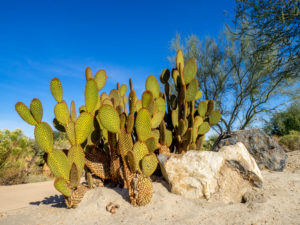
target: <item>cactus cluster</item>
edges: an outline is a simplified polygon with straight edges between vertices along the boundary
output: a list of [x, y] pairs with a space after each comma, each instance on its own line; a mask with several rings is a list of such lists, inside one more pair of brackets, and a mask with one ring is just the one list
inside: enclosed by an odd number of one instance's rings
[[98, 93], [105, 85], [107, 77], [105, 70], [100, 70], [94, 75], [88, 66], [85, 72], [86, 79], [85, 92], [85, 104], [78, 109], [80, 113], [78, 118], [74, 101], [70, 105], [70, 111], [63, 97], [63, 90], [60, 80], [56, 78], [51, 80], [50, 89], [53, 96], [57, 103], [54, 108], [55, 118], [52, 123], [56, 129], [66, 134], [71, 146], [68, 150], [53, 149], [53, 133], [51, 128], [47, 123], [42, 122], [43, 110], [41, 102], [37, 99], [33, 99], [29, 108], [21, 102], [16, 103], [16, 110], [24, 121], [35, 126], [35, 138], [37, 143], [47, 154], [47, 164], [56, 178], [54, 182], [54, 187], [64, 195], [68, 207], [77, 207], [87, 189], [80, 181], [84, 170], [88, 188], [94, 187], [106, 179], [127, 188], [131, 204], [141, 206], [148, 204], [152, 197], [152, 183], [150, 176], [156, 171], [158, 163], [156, 153], [175, 152], [182, 153], [190, 149], [201, 149], [205, 133], [220, 120], [220, 112], [214, 109], [214, 104], [212, 100], [199, 102], [197, 109], [194, 102], [200, 98], [202, 93], [198, 89], [198, 82], [195, 78], [197, 69], [196, 62], [192, 59], [188, 60], [184, 66], [183, 53], [179, 50], [176, 61], [176, 68], [171, 72], [177, 93], [171, 93], [170, 74], [169, 70], [164, 69], [159, 79], [165, 85], [165, 93], [161, 93], [159, 83], [155, 76], [151, 75], [146, 79], [145, 86], [141, 99], [138, 99], [131, 80], [129, 80], [130, 91], [127, 98], [127, 88], [125, 84], [119, 85], [108, 94], [104, 92]]

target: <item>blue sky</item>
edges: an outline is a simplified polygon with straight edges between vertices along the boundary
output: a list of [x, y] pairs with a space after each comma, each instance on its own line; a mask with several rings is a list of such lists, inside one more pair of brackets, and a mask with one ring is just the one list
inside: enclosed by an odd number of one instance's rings
[[21, 128], [28, 136], [33, 137], [34, 127], [24, 122], [14, 110], [15, 103], [21, 101], [29, 105], [32, 98], [38, 98], [43, 102], [44, 114], [43, 120], [51, 124], [54, 117], [53, 109], [56, 102], [51, 95], [49, 87], [50, 81], [53, 77], [57, 77], [61, 80], [64, 90], [64, 99], [69, 103], [74, 99], [77, 107], [84, 104], [84, 90], [85, 78], [84, 73], [86, 66], [90, 66], [94, 72], [100, 69], [106, 69], [108, 77], [105, 91], [115, 87], [116, 81], [127, 84], [129, 77], [133, 78], [134, 87], [140, 95], [144, 87], [144, 82], [147, 76], [152, 74], [158, 77], [163, 68], [172, 66], [167, 57], [175, 54], [169, 49], [171, 39], [175, 37], [177, 31], [184, 37], [195, 33], [201, 40], [207, 36], [217, 36], [223, 28], [225, 23], [231, 23], [231, 18], [223, 12], [231, 13], [234, 7], [234, 0], [196, 1], [67, 1], [17, 1], [11, 0], [1, 3], [0, 12], [0, 109], [0, 129], [12, 129]]

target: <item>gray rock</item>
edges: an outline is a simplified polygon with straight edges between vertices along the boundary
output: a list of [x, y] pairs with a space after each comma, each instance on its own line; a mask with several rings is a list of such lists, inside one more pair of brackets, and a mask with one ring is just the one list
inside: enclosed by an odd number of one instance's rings
[[238, 142], [242, 142], [246, 147], [249, 152], [255, 159], [260, 169], [264, 169], [266, 168], [270, 170], [277, 171], [282, 171], [285, 167], [286, 163], [287, 155], [282, 147], [273, 139], [260, 129], [250, 129], [248, 130], [239, 130], [224, 134], [219, 137], [212, 149], [214, 151], [219, 151], [220, 148], [224, 146], [233, 145]]

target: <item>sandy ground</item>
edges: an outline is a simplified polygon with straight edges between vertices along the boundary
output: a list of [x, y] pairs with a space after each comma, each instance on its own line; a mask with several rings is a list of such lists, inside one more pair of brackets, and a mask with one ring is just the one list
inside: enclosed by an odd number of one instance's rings
[[[244, 203], [225, 204], [218, 202], [209, 202], [205, 200], [190, 200], [168, 192], [164, 182], [154, 182], [154, 195], [151, 203], [144, 207], [134, 207], [130, 205], [126, 196], [126, 190], [118, 188], [113, 188], [105, 187], [92, 190], [87, 193], [78, 208], [70, 210], [65, 208], [63, 201], [63, 197], [57, 194], [51, 182], [46, 182], [34, 184], [0, 187], [0, 224], [77, 224], [126, 224], [135, 225], [158, 224], [187, 224], [191, 225], [196, 224], [212, 225], [217, 224], [243, 224], [247, 225], [254, 224], [258, 225], [263, 224], [300, 224], [300, 150], [288, 153], [289, 157], [287, 163], [287, 167], [284, 172], [272, 172], [265, 170], [263, 171], [264, 183], [262, 189], [254, 189], [245, 196]], [[108, 213], [105, 206], [111, 202], [120, 205], [115, 214]]]

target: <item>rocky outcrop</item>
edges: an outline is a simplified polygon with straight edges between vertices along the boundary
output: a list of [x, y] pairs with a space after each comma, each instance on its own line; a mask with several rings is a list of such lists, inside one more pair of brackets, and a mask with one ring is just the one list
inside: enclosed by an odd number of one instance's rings
[[260, 129], [250, 129], [248, 130], [243, 130], [233, 131], [220, 136], [220, 137], [216, 142], [212, 150], [217, 151], [224, 146], [233, 145], [238, 142], [242, 142], [245, 146], [249, 152], [254, 158], [261, 170], [266, 168], [270, 170], [277, 171], [282, 171], [285, 167], [286, 163], [287, 155], [282, 147], [273, 139]]
[[253, 158], [242, 143], [237, 143], [236, 145], [223, 147], [219, 152], [203, 151], [189, 151], [182, 155], [173, 154], [169, 155], [165, 155], [161, 154], [158, 156], [164, 178], [170, 183], [171, 192], [182, 195], [188, 198], [197, 199], [201, 198], [221, 200], [226, 203], [235, 202], [241, 202], [243, 195], [254, 186], [261, 187], [263, 178], [262, 177], [261, 172]]

